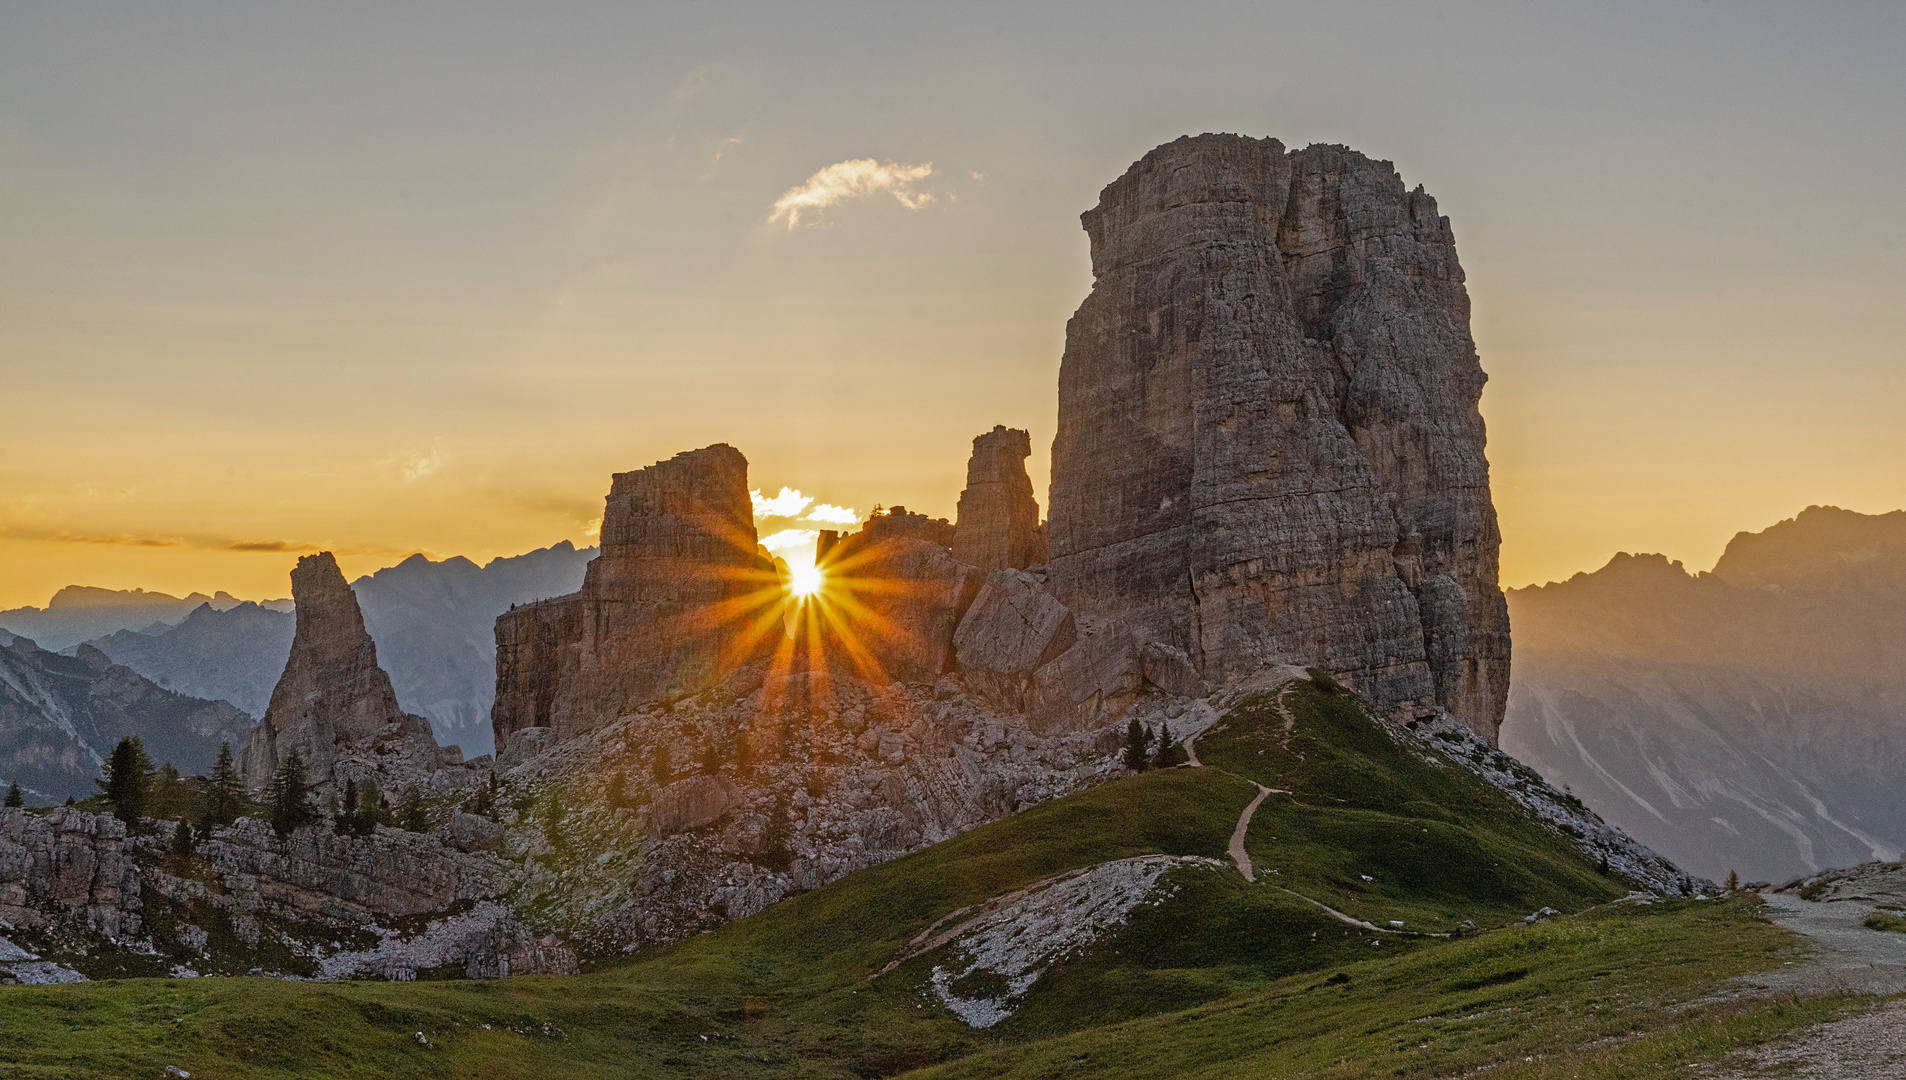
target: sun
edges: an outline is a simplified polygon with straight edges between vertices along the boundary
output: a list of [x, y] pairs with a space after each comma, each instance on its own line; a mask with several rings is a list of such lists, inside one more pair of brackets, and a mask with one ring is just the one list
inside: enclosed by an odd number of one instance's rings
[[800, 566], [791, 567], [789, 586], [790, 593], [797, 598], [806, 598], [820, 591], [824, 578], [821, 569], [813, 565]]

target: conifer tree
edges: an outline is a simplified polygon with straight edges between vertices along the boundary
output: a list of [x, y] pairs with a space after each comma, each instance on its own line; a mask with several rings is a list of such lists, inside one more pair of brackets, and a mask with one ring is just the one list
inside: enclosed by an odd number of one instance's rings
[[1142, 772], [1148, 765], [1148, 756], [1149, 732], [1134, 718], [1129, 721], [1124, 743], [1122, 759], [1126, 768], [1133, 772]]
[[275, 832], [282, 837], [317, 820], [319, 812], [310, 804], [310, 787], [306, 779], [302, 757], [294, 746], [287, 753], [268, 790], [268, 817]]
[[419, 789], [414, 787], [403, 796], [398, 809], [398, 823], [401, 828], [414, 832], [427, 832], [430, 827], [429, 816]]
[[5, 797], [5, 807], [10, 808], [24, 807], [24, 796], [16, 780], [10, 784]]
[[368, 836], [374, 834], [377, 825], [384, 821], [384, 815], [381, 810], [382, 796], [378, 793], [374, 782], [367, 779], [363, 788], [359, 793], [358, 803], [352, 821], [352, 829], [358, 836]]
[[1724, 884], [1724, 888], [1729, 892], [1737, 890], [1740, 886], [1739, 878], [1736, 871], [1731, 869]]
[[174, 831], [169, 854], [178, 859], [190, 859], [194, 853], [194, 837], [192, 827], [185, 821], [180, 819]]
[[209, 832], [212, 828], [232, 824], [238, 817], [242, 807], [243, 785], [234, 766], [229, 742], [223, 742], [214, 765], [203, 786], [203, 804], [200, 819], [202, 832]]
[[140, 739], [135, 736], [126, 736], [117, 744], [103, 767], [104, 777], [96, 781], [117, 818], [133, 829], [146, 815], [152, 763]]
[[1155, 769], [1169, 768], [1181, 763], [1185, 757], [1179, 744], [1174, 740], [1167, 723], [1162, 723], [1157, 743], [1151, 759], [1151, 767]]
[[352, 831], [358, 804], [358, 792], [355, 778], [350, 778], [347, 782], [340, 810], [334, 821], [334, 831], [342, 836]]

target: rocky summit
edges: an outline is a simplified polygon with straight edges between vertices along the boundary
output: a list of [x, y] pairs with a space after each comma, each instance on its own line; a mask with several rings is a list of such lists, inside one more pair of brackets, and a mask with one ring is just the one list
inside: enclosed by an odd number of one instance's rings
[[1047, 562], [1046, 539], [1024, 460], [1032, 453], [1029, 432], [998, 426], [974, 439], [965, 488], [960, 496], [952, 550], [956, 558], [987, 571], [1006, 568], [1020, 569]]
[[[291, 576], [297, 621], [291, 651], [263, 719], [246, 740], [238, 764], [246, 783], [256, 788], [268, 782], [292, 749], [296, 748], [313, 782], [326, 789], [347, 779], [344, 772], [365, 771], [366, 759], [389, 758], [398, 745], [427, 760], [437, 748], [428, 720], [401, 710], [389, 678], [378, 663], [375, 643], [367, 632], [357, 600], [330, 552], [301, 557]], [[462, 755], [452, 748], [442, 764]], [[353, 767], [339, 768], [348, 758], [357, 758]]]
[[565, 739], [641, 703], [703, 689], [756, 652], [764, 636], [758, 615], [779, 613], [781, 588], [772, 563], [757, 545], [744, 456], [729, 445], [717, 444], [613, 477], [602, 520], [601, 553], [589, 563], [580, 592], [515, 608], [497, 620], [497, 687], [492, 715], [495, 744], [501, 752], [512, 734], [524, 728], [551, 728]]
[[1277, 140], [1206, 134], [1159, 146], [1108, 187], [1082, 221], [1090, 238], [1095, 287], [1069, 323], [1061, 370], [1050, 505], [1051, 590], [1088, 623], [1107, 627], [1092, 647], [1114, 655], [1087, 664], [1107, 677], [1073, 690], [1078, 705], [1129, 691], [1135, 661], [1154, 643], [1183, 652], [1202, 685], [1219, 685], [1271, 661], [1323, 666], [1401, 718], [1449, 712], [1492, 741], [1503, 716], [1509, 676], [1509, 625], [1497, 578], [1498, 531], [1490, 494], [1479, 399], [1485, 380], [1469, 329], [1470, 308], [1449, 222], [1422, 188], [1407, 189], [1392, 165], [1335, 145], [1289, 151]]

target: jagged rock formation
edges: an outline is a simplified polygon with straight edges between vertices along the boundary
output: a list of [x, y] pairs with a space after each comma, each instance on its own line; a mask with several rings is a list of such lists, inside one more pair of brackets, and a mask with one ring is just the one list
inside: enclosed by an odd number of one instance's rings
[[745, 458], [731, 446], [718, 443], [633, 472], [614, 474], [603, 517], [601, 554], [589, 564], [579, 593], [516, 608], [496, 620], [497, 684], [492, 720], [495, 743], [500, 750], [516, 730], [546, 726], [565, 739], [614, 718], [638, 703], [700, 690], [758, 652], [768, 639], [759, 615], [778, 612], [783, 594], [772, 564], [758, 553]]
[[1734, 538], [1712, 572], [1694, 573], [1660, 555], [1617, 555], [1598, 571], [1508, 593], [1517, 636], [1517, 669], [1502, 735], [1502, 747], [1590, 802], [1630, 834], [1697, 872], [1771, 881], [1874, 859], [1892, 860], [1906, 847], [1906, 811], [1896, 794], [1906, 759], [1906, 514], [1864, 515], [1829, 507], [1810, 507], [1796, 518]]
[[18, 781], [32, 802], [43, 803], [94, 794], [101, 763], [122, 737], [139, 736], [156, 762], [170, 761], [186, 774], [201, 772], [210, 767], [222, 742], [242, 745], [253, 726], [252, 719], [226, 702], [202, 700], [165, 690], [85, 644], [73, 658], [39, 649], [32, 639], [6, 634], [0, 650], [0, 784]]
[[355, 596], [330, 552], [301, 557], [291, 576], [297, 623], [290, 655], [262, 720], [247, 739], [238, 760], [241, 774], [255, 788], [268, 782], [292, 747], [298, 749], [310, 779], [323, 786], [343, 781], [334, 768], [350, 745], [379, 740], [390, 746], [404, 740], [436, 748], [429, 724], [425, 719], [402, 711], [387, 675], [378, 664], [376, 647], [366, 630]]
[[[1468, 328], [1469, 305], [1448, 222], [1423, 190], [1407, 191], [1391, 165], [1334, 145], [1289, 152], [1277, 141], [1209, 134], [1160, 146], [1107, 188], [1083, 220], [1091, 241], [1095, 287], [1071, 321], [1061, 371], [1050, 510], [1052, 592], [1088, 622], [1118, 626], [1087, 667], [1136, 669], [1133, 657], [1154, 642], [1183, 652], [1206, 682], [1222, 683], [1274, 660], [1325, 667], [1398, 716], [1425, 716], [1441, 706], [1490, 739], [1499, 725], [1508, 683], [1508, 621], [1497, 583], [1497, 538], [1478, 403], [1484, 379]], [[1102, 700], [1112, 688], [1099, 678], [1086, 697]]]
[[955, 558], [986, 571], [1008, 568], [1019, 569], [1047, 562], [1038, 508], [1024, 462], [1031, 452], [1030, 435], [1025, 431], [997, 426], [990, 432], [974, 438], [965, 487], [959, 501], [952, 548]]

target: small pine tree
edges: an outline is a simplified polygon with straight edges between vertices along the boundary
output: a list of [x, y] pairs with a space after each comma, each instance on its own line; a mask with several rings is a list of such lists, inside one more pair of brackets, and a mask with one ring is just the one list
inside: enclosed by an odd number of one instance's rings
[[626, 797], [624, 775], [619, 771], [611, 774], [607, 785], [606, 802], [610, 808], [618, 808], [624, 805]]
[[180, 820], [175, 828], [170, 848], [169, 854], [176, 859], [185, 860], [190, 859], [194, 854], [194, 835], [191, 827], [185, 820]]
[[117, 818], [134, 829], [146, 815], [152, 763], [139, 738], [128, 735], [117, 744], [103, 767], [104, 777], [96, 781]]
[[1156, 747], [1151, 758], [1151, 767], [1155, 769], [1169, 768], [1179, 764], [1186, 759], [1181, 745], [1174, 740], [1167, 722], [1161, 725]]
[[1740, 883], [1738, 875], [1736, 871], [1730, 870], [1723, 887], [1728, 891], [1735, 891], [1740, 887]]
[[229, 742], [223, 742], [221, 746], [214, 766], [202, 786], [203, 794], [200, 820], [202, 832], [209, 832], [212, 828], [232, 824], [241, 813], [244, 789], [233, 762]]
[[287, 753], [269, 787], [267, 799], [269, 820], [275, 832], [281, 837], [287, 836], [297, 829], [314, 823], [318, 818], [318, 810], [310, 803], [310, 786], [306, 779], [302, 757], [294, 746]]
[[1606, 876], [1610, 873], [1610, 866], [1606, 852], [1600, 856], [1598, 871], [1601, 875]]
[[334, 831], [341, 836], [352, 831], [358, 804], [358, 792], [355, 778], [349, 778], [347, 782], [342, 802], [334, 823]]
[[655, 747], [653, 762], [653, 777], [657, 787], [665, 786], [669, 781], [672, 775], [672, 767], [669, 748], [667, 744], [660, 744]]
[[25, 806], [23, 792], [15, 780], [9, 785], [4, 804], [8, 808], [21, 808]]
[[1150, 739], [1148, 731], [1135, 719], [1129, 721], [1125, 737], [1122, 759], [1124, 766], [1132, 772], [1142, 772], [1148, 765], [1148, 746]]
[[428, 812], [419, 789], [413, 787], [401, 799], [397, 814], [399, 827], [412, 832], [427, 832], [431, 826]]

